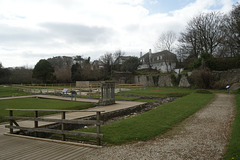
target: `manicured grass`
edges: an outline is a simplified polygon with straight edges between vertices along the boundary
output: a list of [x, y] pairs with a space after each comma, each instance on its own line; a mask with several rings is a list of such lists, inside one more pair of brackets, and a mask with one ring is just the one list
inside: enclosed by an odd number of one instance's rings
[[231, 137], [227, 151], [224, 158], [225, 160], [229, 160], [233, 159], [238, 160], [240, 159], [240, 94], [236, 94], [236, 103], [237, 113], [235, 117], [234, 124], [233, 122]]
[[186, 88], [170, 87], [161, 88], [153, 87], [145, 87], [147, 88], [132, 89], [134, 90], [126, 91], [122, 91], [117, 94], [118, 95], [132, 95], [152, 97], [181, 97], [189, 94], [193, 92], [195, 90]]
[[24, 90], [13, 88], [9, 87], [11, 86], [6, 86], [0, 85], [0, 97], [4, 97], [15, 96], [19, 96], [26, 95], [28, 94], [22, 91]]
[[[177, 123], [188, 117], [200, 109], [208, 103], [214, 96], [213, 94], [207, 94], [193, 93], [191, 94], [167, 104], [158, 107], [150, 111], [144, 113], [140, 115], [136, 116], [123, 120], [107, 125], [101, 127], [101, 131], [104, 135], [103, 141], [113, 144], [120, 144], [133, 141], [140, 140], [147, 140], [152, 138], [160, 134], [165, 132]], [[91, 132], [96, 132], [96, 127], [85, 129], [81, 129], [78, 131]]]
[[[0, 100], [0, 122], [6, 121], [4, 118], [4, 116], [8, 116], [9, 115], [9, 111], [4, 110], [8, 108], [11, 109], [58, 109], [77, 110], [84, 109], [92, 107], [96, 106], [95, 105], [91, 103], [82, 102], [68, 101], [54, 100], [50, 99], [30, 98], [22, 98], [20, 99], [14, 99], [4, 100]], [[21, 111], [12, 112], [15, 114], [13, 115], [24, 116], [33, 116], [33, 112]], [[48, 114], [53, 114], [53, 112], [39, 112], [39, 114], [40, 116]]]

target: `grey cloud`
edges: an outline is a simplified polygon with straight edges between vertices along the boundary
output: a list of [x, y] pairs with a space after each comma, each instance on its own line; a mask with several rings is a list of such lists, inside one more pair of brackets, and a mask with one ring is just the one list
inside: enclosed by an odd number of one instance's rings
[[68, 41], [66, 42], [77, 43], [103, 43], [107, 41], [110, 37], [113, 31], [111, 29], [102, 27], [95, 27], [97, 26], [91, 27], [83, 25], [76, 24], [58, 23], [43, 23], [45, 24], [41, 24], [41, 26], [48, 30], [50, 34], [52, 34], [53, 37], [56, 37]]
[[42, 42], [46, 40], [48, 35], [45, 33], [40, 31], [30, 30], [25, 28], [15, 27], [9, 26], [5, 24], [0, 24], [0, 44], [5, 44], [3, 45], [10, 44], [27, 44], [39, 42]]

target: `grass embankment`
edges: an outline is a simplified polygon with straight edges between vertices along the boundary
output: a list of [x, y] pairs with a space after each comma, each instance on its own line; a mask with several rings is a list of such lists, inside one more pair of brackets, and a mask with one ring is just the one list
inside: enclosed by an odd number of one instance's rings
[[0, 97], [6, 97], [19, 96], [26, 95], [28, 94], [21, 89], [11, 88], [10, 86], [6, 86], [0, 85]]
[[150, 97], [180, 97], [185, 96], [193, 92], [195, 90], [186, 88], [171, 87], [167, 88], [169, 87], [164, 88], [148, 87], [147, 88], [133, 89], [135, 90], [126, 91], [122, 91], [117, 94], [118, 96], [121, 95], [131, 95], [140, 96], [145, 97], [143, 96]]
[[[101, 131], [104, 135], [103, 141], [113, 144], [120, 144], [133, 141], [140, 140], [147, 140], [167, 131], [169, 129], [174, 125], [179, 122], [188, 117], [197, 111], [208, 103], [214, 96], [213, 94], [207, 94], [193, 93], [173, 102], [160, 106], [150, 111], [144, 113], [140, 115], [136, 116], [123, 120], [107, 125], [101, 127]], [[85, 129], [81, 129], [78, 131], [91, 132], [96, 132], [96, 128], [94, 127], [92, 128]]]
[[[9, 111], [4, 110], [8, 108], [13, 109], [57, 109], [61, 110], [62, 109], [71, 110], [75, 110], [86, 109], [92, 107], [96, 106], [95, 105], [91, 103], [80, 102], [70, 101], [65, 101], [48, 99], [32, 98], [23, 98], [19, 99], [14, 99], [4, 100], [0, 100], [0, 122], [2, 122], [6, 121], [4, 118], [4, 117], [9, 115]], [[17, 111], [12, 113], [16, 116], [33, 116], [34, 114], [33, 112], [21, 111]], [[53, 112], [39, 112], [39, 114], [40, 116], [49, 114], [53, 114]]]
[[[153, 99], [155, 98], [168, 97], [180, 97], [185, 96], [193, 92], [195, 90], [186, 88], [170, 87], [159, 88], [155, 87], [147, 87], [145, 88], [140, 88], [134, 89], [127, 91], [122, 91], [116, 94], [116, 99], [119, 100], [127, 100], [143, 102], [154, 102], [159, 100], [157, 99]], [[152, 99], [149, 99], [151, 97], [155, 97]]]
[[238, 160], [240, 160], [240, 94], [236, 94], [236, 105], [237, 113], [235, 117], [234, 124], [233, 122], [231, 137], [227, 151], [224, 159], [227, 160], [233, 159]]

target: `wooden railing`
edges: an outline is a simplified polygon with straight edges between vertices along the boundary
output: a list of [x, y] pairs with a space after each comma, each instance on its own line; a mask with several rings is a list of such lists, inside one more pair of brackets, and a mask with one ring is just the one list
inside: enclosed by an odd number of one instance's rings
[[[25, 131], [34, 132], [34, 136], [38, 137], [38, 132], [48, 133], [61, 134], [62, 136], [62, 140], [65, 141], [66, 139], [66, 135], [71, 135], [80, 136], [91, 137], [96, 138], [97, 142], [97, 145], [101, 145], [101, 138], [103, 138], [103, 134], [100, 133], [100, 128], [102, 123], [104, 123], [100, 120], [101, 114], [101, 112], [105, 112], [103, 111], [95, 111], [87, 110], [83, 111], [79, 110], [61, 110], [41, 109], [5, 109], [9, 111], [9, 116], [4, 117], [9, 120], [10, 124], [11, 125], [6, 125], [5, 127], [10, 129], [10, 133], [13, 134], [13, 129], [18, 129], [24, 132]], [[66, 112], [96, 112], [96, 120], [82, 120], [78, 119], [72, 120], [66, 119]], [[96, 133], [72, 131], [65, 130], [65, 124], [77, 124], [92, 125], [96, 125]], [[39, 111], [44, 112], [61, 112], [61, 115], [62, 113], [61, 119], [54, 119], [38, 117], [38, 115]], [[40, 128], [39, 123], [37, 122], [41, 121], [57, 123], [61, 124], [61, 130], [44, 128]], [[30, 111], [34, 112], [34, 117], [27, 117], [13, 116], [13, 111]], [[22, 127], [15, 121], [17, 120], [22, 120], [33, 121], [34, 123], [34, 128], [26, 127]], [[16, 125], [14, 127], [13, 123], [14, 124]]]

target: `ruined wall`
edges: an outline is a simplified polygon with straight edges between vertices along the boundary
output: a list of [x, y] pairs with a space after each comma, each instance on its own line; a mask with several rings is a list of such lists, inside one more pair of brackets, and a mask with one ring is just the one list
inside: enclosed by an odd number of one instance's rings
[[[240, 82], [240, 69], [233, 69], [235, 70], [223, 71], [214, 71], [212, 72], [212, 76], [214, 79], [214, 83], [216, 83], [212, 87], [216, 89], [224, 89], [227, 84], [231, 84], [229, 85], [231, 86], [237, 83], [239, 84]], [[167, 75], [161, 75], [157, 76], [147, 75], [140, 75], [134, 76], [134, 77], [131, 83], [140, 84], [146, 86], [155, 87], [153, 86], [160, 87], [169, 87], [174, 86], [172, 82], [171, 75], [169, 74]], [[191, 76], [192, 72], [189, 72], [185, 74], [182, 74], [180, 80], [178, 84], [174, 84], [180, 87], [191, 87], [191, 83], [189, 81], [189, 77]], [[180, 75], [176, 74], [176, 78], [177, 77]], [[121, 79], [120, 77], [119, 80]]]
[[187, 78], [187, 75], [182, 75], [178, 86], [181, 87], [190, 87], [191, 86]]
[[212, 72], [213, 76], [217, 79], [215, 80], [220, 80], [226, 82], [224, 83], [228, 83], [231, 84], [240, 82], [240, 69], [232, 69], [234, 70], [224, 71], [216, 71]]
[[172, 84], [171, 80], [171, 76], [169, 75], [156, 76], [148, 75], [138, 75], [140, 76], [135, 76], [134, 80], [136, 84], [140, 84], [145, 86], [149, 86], [154, 87], [152, 86], [157, 86], [161, 87], [170, 86], [170, 87], [174, 85]]
[[122, 84], [126, 84], [124, 83], [129, 84], [135, 83], [134, 82], [134, 75], [130, 72], [114, 72], [113, 75], [112, 80], [116, 82]]
[[152, 86], [150, 87], [155, 86], [154, 83], [152, 76], [142, 75], [137, 75], [139, 76], [135, 76], [134, 79], [134, 83], [136, 84], [140, 84], [146, 86]]
[[[236, 85], [234, 84], [239, 84], [240, 82], [240, 69], [231, 69], [233, 70], [223, 71], [216, 71], [212, 72], [212, 74], [214, 78], [215, 82], [215, 86], [219, 88], [225, 88], [225, 86], [229, 84], [231, 86]], [[230, 90], [234, 90], [238, 88], [239, 87], [234, 87], [231, 89], [230, 87]]]
[[172, 87], [173, 86], [172, 82], [171, 77], [170, 75], [162, 75], [164, 76], [159, 76], [158, 82], [158, 86], [161, 87]]

